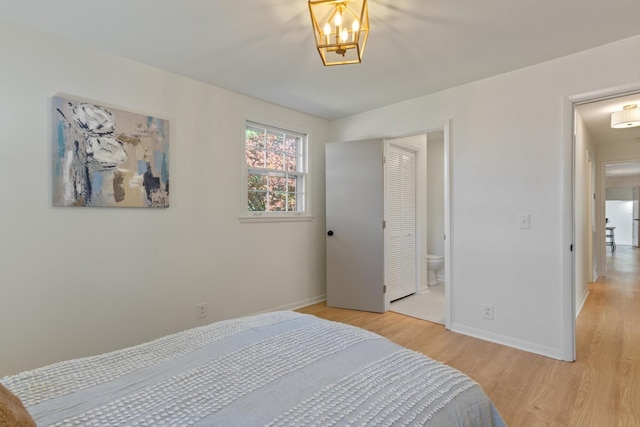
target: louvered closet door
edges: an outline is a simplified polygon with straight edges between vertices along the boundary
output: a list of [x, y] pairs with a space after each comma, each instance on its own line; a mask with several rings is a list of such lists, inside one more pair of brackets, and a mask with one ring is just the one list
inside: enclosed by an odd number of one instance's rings
[[388, 146], [386, 160], [386, 222], [387, 240], [385, 262], [386, 282], [390, 301], [409, 295], [416, 292], [416, 156], [414, 152], [392, 145]]

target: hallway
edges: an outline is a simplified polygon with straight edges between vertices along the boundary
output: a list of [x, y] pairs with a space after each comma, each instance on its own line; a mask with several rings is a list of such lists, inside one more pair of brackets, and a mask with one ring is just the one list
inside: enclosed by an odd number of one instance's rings
[[640, 249], [632, 246], [617, 245], [615, 253], [607, 250], [608, 277], [599, 279], [596, 283], [589, 284], [590, 295], [577, 321], [577, 364], [584, 370], [576, 398], [570, 425], [598, 425], [596, 420], [606, 424], [606, 415], [618, 422], [610, 425], [626, 426], [640, 425]]

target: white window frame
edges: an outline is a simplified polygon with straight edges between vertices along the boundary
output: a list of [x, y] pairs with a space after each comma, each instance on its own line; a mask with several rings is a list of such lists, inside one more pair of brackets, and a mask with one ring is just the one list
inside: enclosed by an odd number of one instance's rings
[[[268, 222], [291, 221], [307, 221], [312, 219], [310, 208], [309, 161], [309, 132], [293, 129], [289, 126], [283, 126], [267, 124], [263, 120], [259, 120], [243, 119], [242, 140], [242, 168], [241, 205], [240, 222]], [[282, 171], [267, 169], [248, 167], [246, 159], [246, 131], [249, 127], [253, 127], [275, 132], [279, 132], [296, 136], [301, 138], [300, 146], [299, 148], [302, 152], [301, 158], [297, 162], [299, 171]], [[248, 181], [250, 172], [275, 173], [286, 173], [301, 178], [296, 185], [302, 180], [302, 209], [297, 211], [250, 211], [248, 208], [249, 196]]]

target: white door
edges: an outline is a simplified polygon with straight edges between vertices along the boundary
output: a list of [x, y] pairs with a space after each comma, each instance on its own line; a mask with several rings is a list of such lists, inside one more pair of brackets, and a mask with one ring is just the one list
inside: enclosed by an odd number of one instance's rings
[[383, 215], [384, 209], [383, 153], [383, 140], [368, 140], [355, 142], [326, 144], [325, 150], [326, 232], [327, 294], [327, 306], [375, 312], [385, 312]]
[[390, 302], [414, 293], [417, 291], [416, 245], [416, 153], [393, 145], [389, 145], [386, 154], [386, 229], [387, 235], [385, 261], [386, 282], [388, 289]]

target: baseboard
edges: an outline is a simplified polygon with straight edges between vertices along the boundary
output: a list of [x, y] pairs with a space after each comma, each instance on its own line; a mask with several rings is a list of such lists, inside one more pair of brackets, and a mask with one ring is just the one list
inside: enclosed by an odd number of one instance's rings
[[563, 360], [560, 349], [544, 346], [523, 340], [515, 339], [511, 337], [493, 333], [459, 324], [453, 324], [451, 330], [451, 331], [476, 338], [510, 347], [551, 358], [559, 360]]
[[583, 307], [590, 293], [590, 292], [588, 289], [582, 300], [578, 306], [576, 312], [576, 318], [577, 318]]
[[258, 314], [276, 311], [287, 311], [294, 310], [309, 306], [326, 300], [326, 294], [302, 300], [292, 303], [283, 305], [258, 312], [253, 314]]

